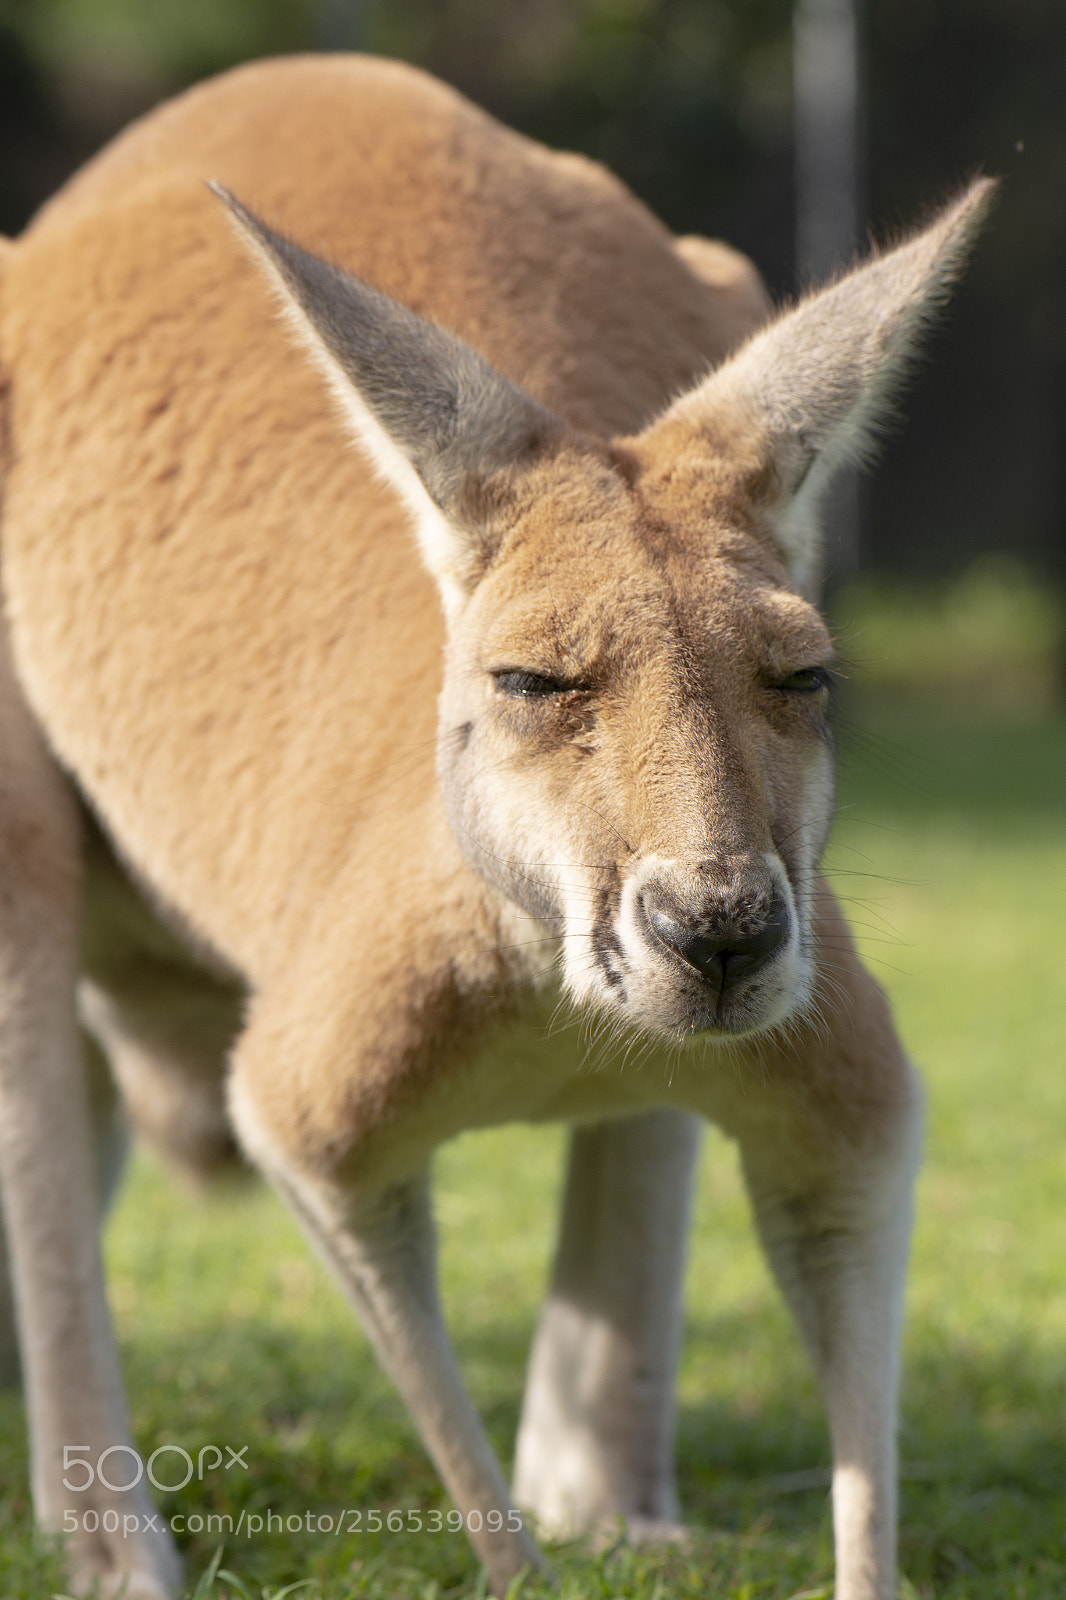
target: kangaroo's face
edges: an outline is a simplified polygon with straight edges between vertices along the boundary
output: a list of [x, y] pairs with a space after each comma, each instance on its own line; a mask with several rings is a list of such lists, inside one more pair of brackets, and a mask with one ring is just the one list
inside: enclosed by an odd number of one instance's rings
[[639, 1026], [678, 1036], [709, 1029], [728, 1036], [775, 1026], [803, 1003], [811, 985], [811, 880], [829, 825], [833, 781], [826, 710], [830, 640], [810, 603], [819, 561], [819, 499], [840, 461], [859, 457], [905, 363], [926, 309], [945, 293], [988, 202], [990, 185], [978, 183], [919, 236], [872, 261], [777, 320], [633, 439], [609, 442], [579, 436], [460, 341], [282, 239], [226, 197], [275, 281], [367, 452], [412, 513], [424, 560], [439, 584], [448, 630], [438, 753], [439, 778], [456, 840], [482, 875], [560, 936], [569, 993]]
[[710, 494], [697, 512], [680, 515], [655, 471], [628, 457], [625, 474], [601, 456], [566, 453], [528, 478], [491, 568], [452, 622], [442, 697], [438, 768], [453, 830], [467, 858], [504, 893], [559, 934], [568, 993], [641, 1027], [678, 1034], [710, 1029], [731, 1035], [773, 1025], [802, 1003], [810, 982], [809, 927], [812, 876], [827, 833], [832, 801], [832, 765], [826, 711], [830, 642], [817, 612], [791, 589], [782, 564], [758, 538], [738, 527], [743, 502]]

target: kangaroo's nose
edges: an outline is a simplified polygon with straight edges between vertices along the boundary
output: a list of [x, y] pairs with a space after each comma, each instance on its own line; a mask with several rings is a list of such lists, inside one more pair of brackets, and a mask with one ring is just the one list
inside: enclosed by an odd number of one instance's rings
[[649, 924], [658, 941], [723, 993], [764, 965], [787, 937], [789, 930], [789, 910], [784, 900], [775, 894], [767, 911], [756, 919], [749, 913], [721, 914], [712, 919], [700, 918], [699, 926], [695, 927], [647, 904], [646, 909]]

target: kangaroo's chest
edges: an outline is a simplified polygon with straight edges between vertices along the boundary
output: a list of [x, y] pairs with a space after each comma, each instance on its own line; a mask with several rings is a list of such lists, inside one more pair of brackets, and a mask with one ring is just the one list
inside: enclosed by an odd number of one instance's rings
[[734, 1133], [742, 1122], [761, 1113], [763, 1097], [744, 1048], [678, 1047], [633, 1035], [619, 1037], [616, 1030], [571, 1007], [555, 983], [526, 996], [518, 1014], [492, 1028], [418, 1099], [359, 1139], [351, 1171], [368, 1188], [399, 1180], [426, 1165], [439, 1145], [468, 1131], [515, 1122], [596, 1122], [664, 1106], [697, 1112]]

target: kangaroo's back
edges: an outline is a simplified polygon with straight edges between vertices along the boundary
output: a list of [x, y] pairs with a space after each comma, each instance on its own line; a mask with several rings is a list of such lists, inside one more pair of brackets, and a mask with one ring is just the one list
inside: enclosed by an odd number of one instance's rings
[[[373, 58], [336, 56], [264, 61], [198, 87], [136, 125], [70, 182], [41, 212], [27, 235], [36, 242], [89, 216], [98, 231], [109, 207], [136, 205], [144, 232], [155, 232], [182, 180], [200, 187], [213, 176], [288, 231], [377, 287], [467, 338], [500, 369], [577, 425], [604, 433], [632, 431], [755, 327], [769, 308], [757, 276], [746, 259], [718, 243], [703, 251], [678, 242], [606, 169], [582, 157], [551, 151], [500, 125], [440, 82], [411, 67]], [[204, 213], [217, 231], [217, 203], [202, 195]], [[231, 272], [242, 272], [239, 252], [219, 255]]]

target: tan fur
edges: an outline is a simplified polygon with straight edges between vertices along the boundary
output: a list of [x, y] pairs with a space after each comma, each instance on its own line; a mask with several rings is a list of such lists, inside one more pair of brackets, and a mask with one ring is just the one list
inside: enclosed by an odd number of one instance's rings
[[[590, 1529], [624, 1515], [635, 1532], [674, 1523], [671, 1392], [695, 1111], [739, 1138], [760, 1232], [824, 1383], [834, 1443], [840, 1600], [892, 1595], [895, 1353], [919, 1110], [914, 1079], [817, 867], [832, 809], [832, 772], [819, 670], [832, 649], [816, 610], [817, 494], [836, 459], [857, 451], [927, 304], [944, 292], [982, 205], [978, 190], [918, 239], [788, 316], [707, 378], [766, 311], [754, 269], [727, 247], [671, 236], [595, 164], [535, 147], [409, 67], [337, 56], [253, 65], [189, 93], [130, 130], [61, 192], [2, 260], [0, 363], [9, 383], [1, 577], [14, 667], [5, 690], [21, 729], [28, 709], [103, 828], [88, 854], [82, 1019], [109, 1054], [140, 1123], [185, 1159], [208, 1159], [226, 1143], [213, 1077], [234, 1029], [229, 1102], [242, 1145], [286, 1197], [345, 1284], [459, 1506], [507, 1509], [508, 1492], [463, 1390], [437, 1306], [426, 1167], [435, 1145], [464, 1128], [518, 1118], [577, 1122], [559, 1262], [534, 1353], [516, 1464], [516, 1494], [549, 1530]], [[19, 1011], [18, 972], [56, 957], [0, 924], [0, 953], [15, 973], [0, 999], [4, 1115], [40, 1118], [41, 1138], [3, 1176], [26, 1349], [41, 1338], [31, 1258], [37, 1234], [24, 1174], [61, 1165], [33, 1079], [40, 1053], [76, 1069], [76, 1028], [51, 1045], [42, 1012]], [[69, 941], [74, 891], [36, 886], [25, 818], [67, 859], [76, 829], [62, 784], [35, 744], [34, 773], [10, 769], [0, 821], [15, 878], [6, 900], [33, 907]], [[61, 1522], [60, 1455], [70, 1423], [69, 1378], [43, 1360], [29, 1373], [41, 1515]], [[170, 1592], [167, 1540], [74, 1540], [82, 1580], [131, 1576], [137, 1595]], [[303, 255], [233, 203], [236, 229], [203, 181], [213, 177], [286, 234], [458, 337], [450, 339]], [[537, 1551], [524, 1532], [475, 1537], [498, 1593]], [[125, 1437], [99, 1309], [101, 1411], [86, 1434], [103, 1448]], [[606, 1026], [592, 1056], [575, 1026], [544, 1034], [558, 995], [557, 950], [566, 994]], [[160, 920], [125, 908], [111, 849]], [[71, 1295], [102, 1303], [97, 1266]], [[62, 1140], [88, 1144], [85, 1116]]]

